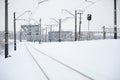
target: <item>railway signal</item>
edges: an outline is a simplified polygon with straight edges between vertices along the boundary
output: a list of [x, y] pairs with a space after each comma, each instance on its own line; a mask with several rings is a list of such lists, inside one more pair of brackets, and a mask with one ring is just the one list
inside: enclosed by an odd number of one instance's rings
[[92, 15], [90, 14], [87, 15], [87, 19], [89, 22], [92, 18]]
[[92, 20], [92, 15], [90, 14], [87, 15], [88, 25], [88, 36], [87, 38], [89, 41], [90, 37], [89, 30], [90, 24], [91, 18]]

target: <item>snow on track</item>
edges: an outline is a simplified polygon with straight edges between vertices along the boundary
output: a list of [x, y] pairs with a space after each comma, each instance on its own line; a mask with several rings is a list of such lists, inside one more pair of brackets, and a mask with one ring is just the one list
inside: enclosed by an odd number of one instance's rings
[[[29, 49], [34, 57], [35, 57], [35, 59], [41, 63], [38, 64], [41, 64], [42, 62], [42, 64], [45, 68], [49, 74], [48, 75], [50, 78], [50, 80], [69, 80], [67, 79], [72, 80], [82, 80], [80, 79], [85, 80], [95, 80], [86, 75], [80, 72], [67, 65], [63, 63], [62, 64], [61, 66], [61, 62], [53, 58], [49, 56], [50, 57], [43, 55], [43, 52], [42, 55], [39, 51], [32, 47], [31, 48], [29, 44], [27, 47], [29, 46]], [[60, 71], [55, 71], [58, 69], [62, 70]], [[53, 74], [54, 70], [56, 74]], [[58, 77], [55, 76], [59, 75], [58, 76]], [[50, 59], [52, 58], [52, 60]], [[75, 70], [75, 72], [73, 71]], [[77, 74], [78, 73], [80, 74]]]
[[24, 43], [21, 43], [17, 45], [17, 51], [15, 52], [16, 51], [12, 51], [11, 50], [10, 55], [13, 56], [6, 59], [4, 59], [4, 56], [0, 58], [0, 80], [46, 80], [46, 79], [42, 73], [39, 69], [38, 67], [34, 62], [30, 55], [26, 49], [24, 45]]
[[[96, 41], [91, 41], [63, 42], [41, 43], [43, 44], [33, 43], [29, 43], [29, 44], [43, 52], [52, 57], [66, 64], [91, 77], [95, 79], [93, 80], [120, 80], [120, 75], [119, 77], [120, 71], [120, 53], [119, 49], [120, 44], [120, 40], [100, 40]], [[31, 57], [31, 56], [27, 50], [24, 45], [24, 43], [27, 44], [27, 42], [24, 42], [17, 44], [17, 51], [10, 51], [10, 54], [12, 57], [5, 59], [1, 55], [0, 60], [0, 80], [47, 80], [42, 72], [38, 67]], [[28, 48], [39, 64], [51, 80], [89, 80], [66, 67], [54, 61], [35, 50], [31, 47], [28, 44], [27, 46]]]

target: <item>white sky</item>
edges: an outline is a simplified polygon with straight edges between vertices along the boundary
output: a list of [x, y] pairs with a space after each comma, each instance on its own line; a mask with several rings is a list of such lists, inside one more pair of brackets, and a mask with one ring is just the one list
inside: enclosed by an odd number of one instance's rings
[[[42, 27], [46, 27], [43, 25], [50, 24], [57, 24], [53, 21], [49, 19], [51, 18], [54, 18], [58, 20], [60, 18], [73, 17], [67, 13], [63, 11], [60, 10], [62, 9], [66, 9], [70, 11], [70, 12], [74, 14], [74, 10], [84, 9], [86, 6], [90, 5], [90, 3], [86, 3], [85, 0], [49, 0], [43, 3], [42, 3], [38, 6], [37, 6], [39, 1], [43, 1], [41, 0], [8, 0], [9, 2], [9, 30], [12, 31], [13, 29], [13, 14], [14, 10], [16, 12], [16, 16], [18, 16], [23, 13], [23, 12], [27, 10], [31, 10], [33, 14], [31, 16], [33, 18], [38, 21], [39, 21], [40, 17], [42, 18]], [[113, 2], [115, 0], [92, 0], [90, 1], [97, 2], [91, 6], [87, 8], [82, 17], [82, 30], [87, 30], [87, 28], [88, 22], [86, 18], [87, 18], [87, 14], [92, 14], [92, 20], [90, 24], [90, 30], [101, 30], [104, 25], [107, 27], [113, 27], [114, 23], [114, 10], [113, 12], [114, 7]], [[0, 30], [4, 30], [4, 0], [0, 0]], [[62, 30], [74, 30], [74, 19], [70, 19], [62, 23]], [[17, 30], [19, 30], [21, 24], [28, 24], [27, 22], [23, 21], [17, 21]], [[30, 13], [26, 13], [26, 14], [19, 18], [24, 19], [28, 19], [30, 16]], [[120, 17], [119, 15], [120, 10], [120, 6], [118, 4], [118, 17]], [[120, 3], [120, 0], [118, 0], [118, 3]], [[118, 26], [120, 27], [119, 24]], [[32, 23], [33, 25], [33, 22]]]

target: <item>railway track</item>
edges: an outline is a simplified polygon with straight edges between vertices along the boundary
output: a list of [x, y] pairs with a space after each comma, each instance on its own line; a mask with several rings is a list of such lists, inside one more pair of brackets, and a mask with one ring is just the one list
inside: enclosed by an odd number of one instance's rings
[[69, 69], [79, 74], [80, 75], [81, 75], [86, 78], [90, 80], [96, 80], [91, 77], [85, 74], [70, 66], [66, 64], [61, 61], [50, 56], [38, 49], [31, 45], [27, 43], [26, 45], [25, 43], [25, 46], [27, 50], [28, 51], [35, 62], [44, 75], [45, 76], [47, 80], [51, 80], [50, 79], [46, 73], [40, 65], [37, 60], [32, 54], [32, 52], [30, 52], [29, 47], [28, 49], [27, 45], [30, 45], [28, 46], [32, 48], [39, 53], [38, 55], [42, 54], [43, 55], [47, 57], [48, 58], [49, 58], [54, 61], [62, 65], [63, 66], [64, 66]]
[[42, 72], [46, 78], [47, 80], [51, 80], [50, 79], [44, 70], [40, 65], [37, 60], [32, 54], [28, 48], [26, 44], [25, 46], [26, 48], [29, 53], [36, 64]]

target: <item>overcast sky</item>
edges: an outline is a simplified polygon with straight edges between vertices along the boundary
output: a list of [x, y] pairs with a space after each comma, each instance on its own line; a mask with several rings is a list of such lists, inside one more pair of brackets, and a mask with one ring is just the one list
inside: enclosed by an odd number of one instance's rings
[[[38, 5], [38, 2], [43, 0], [8, 0], [9, 4], [9, 15], [8, 13], [9, 19], [9, 31], [12, 31], [13, 29], [13, 13], [15, 10], [17, 16], [21, 15], [24, 11], [29, 10], [33, 11], [32, 12], [32, 16], [30, 13], [27, 13], [20, 17], [20, 19], [29, 19], [29, 17], [33, 18], [38, 21], [39, 21], [40, 17], [42, 20], [42, 27], [45, 27], [45, 25], [50, 24], [58, 24], [52, 20], [49, 19], [51, 18], [55, 18], [57, 20], [61, 18], [63, 19], [67, 17], [74, 17], [66, 12], [65, 11], [61, 11], [61, 9], [66, 9], [70, 11], [70, 12], [74, 14], [74, 10], [85, 9], [85, 11], [82, 16], [82, 30], [87, 30], [88, 24], [87, 18], [87, 14], [92, 14], [92, 19], [90, 23], [90, 30], [101, 30], [104, 25], [107, 27], [113, 27], [114, 23], [114, 5], [113, 1], [115, 0], [90, 0], [94, 2], [96, 2], [92, 5], [89, 3], [85, 2], [85, 0], [49, 0]], [[4, 30], [4, 0], [0, 0], [0, 30]], [[62, 30], [74, 30], [74, 18], [72, 20], [72, 18], [62, 23]], [[22, 21], [17, 21], [17, 30], [19, 30], [21, 24], [28, 24], [28, 22]], [[118, 17], [120, 17], [120, 5], [117, 6], [118, 10]], [[118, 0], [118, 2], [116, 3], [120, 4], [120, 0]], [[33, 24], [36, 22], [30, 22]], [[118, 25], [120, 28], [119, 24]], [[91, 6], [89, 6], [90, 4]], [[90, 7], [87, 7], [88, 6]]]

